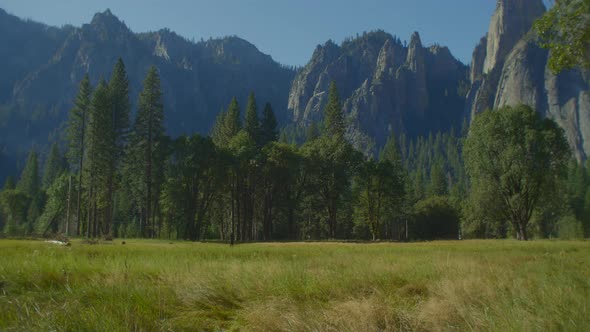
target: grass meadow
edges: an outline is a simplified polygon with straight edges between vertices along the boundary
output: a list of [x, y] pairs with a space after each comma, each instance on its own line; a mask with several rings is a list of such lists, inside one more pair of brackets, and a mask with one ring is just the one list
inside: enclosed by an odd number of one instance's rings
[[350, 243], [273, 243], [241, 244], [233, 247], [223, 244], [176, 242], [149, 240], [129, 240], [91, 245], [75, 239], [68, 248], [40, 241], [0, 240], [0, 330], [5, 331], [220, 331], [426, 331], [473, 330], [482, 331], [590, 331], [590, 241], [571, 242], [543, 241], [521, 242], [506, 240], [358, 244]]

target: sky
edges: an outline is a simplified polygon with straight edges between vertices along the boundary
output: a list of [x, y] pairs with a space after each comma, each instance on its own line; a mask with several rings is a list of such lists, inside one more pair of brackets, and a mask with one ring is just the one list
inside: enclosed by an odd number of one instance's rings
[[247, 40], [277, 61], [286, 65], [301, 66], [306, 64], [316, 46], [330, 39], [339, 43], [345, 38], [367, 31], [381, 29], [404, 40], [409, 40], [413, 31], [418, 31], [424, 45], [438, 44], [449, 47], [455, 57], [467, 64], [471, 61], [471, 54], [479, 39], [485, 35], [496, 4], [495, 0], [287, 0], [0, 0], [0, 7], [14, 15], [55, 26], [70, 24], [77, 26], [90, 22], [94, 14], [109, 9], [135, 32], [155, 31], [165, 27], [187, 38], [196, 40], [235, 35]]

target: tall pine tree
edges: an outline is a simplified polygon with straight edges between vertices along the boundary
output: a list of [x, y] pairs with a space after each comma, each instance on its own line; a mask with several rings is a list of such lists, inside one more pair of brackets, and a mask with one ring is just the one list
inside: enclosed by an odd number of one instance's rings
[[222, 127], [220, 131], [221, 141], [223, 147], [227, 147], [231, 139], [241, 130], [240, 109], [237, 99], [233, 97], [223, 118], [223, 123]]
[[244, 126], [246, 131], [255, 142], [260, 142], [260, 125], [258, 117], [256, 100], [255, 95], [252, 91], [248, 98], [248, 100], [245, 117]]
[[117, 152], [117, 157], [119, 160], [124, 151], [128, 138], [130, 123], [130, 112], [131, 108], [129, 100], [129, 83], [124, 63], [120, 57], [114, 67], [111, 78], [109, 82], [109, 92], [111, 104], [113, 129], [115, 137]]
[[68, 155], [70, 161], [70, 165], [74, 166], [78, 174], [78, 184], [76, 210], [76, 215], [78, 227], [79, 229], [81, 221], [82, 188], [83, 174], [85, 151], [85, 140], [87, 123], [90, 110], [91, 96], [91, 88], [88, 75], [86, 74], [80, 84], [78, 94], [75, 101], [74, 106], [71, 110], [69, 116], [67, 133], [69, 146]]
[[335, 81], [332, 81], [329, 88], [328, 101], [325, 110], [324, 115], [326, 131], [328, 135], [342, 139], [344, 138], [345, 130], [345, 124], [341, 101], [340, 102], [340, 98]]
[[56, 179], [65, 171], [65, 164], [63, 159], [59, 151], [58, 143], [53, 143], [49, 154], [46, 160], [44, 169], [43, 178], [43, 188], [47, 189], [51, 186]]
[[135, 191], [140, 216], [140, 232], [144, 232], [144, 227], [149, 227], [147, 236], [154, 236], [153, 227], [154, 220], [153, 211], [160, 193], [155, 192], [162, 176], [159, 172], [162, 168], [161, 152], [164, 133], [164, 117], [160, 79], [156, 67], [152, 66], [149, 71], [143, 83], [143, 89], [139, 97], [137, 117], [134, 126], [130, 146], [130, 154], [128, 161], [134, 164], [130, 168], [134, 174], [129, 174], [138, 178], [134, 183], [137, 187]]
[[113, 125], [113, 120], [109, 95], [109, 90], [105, 81], [101, 80], [94, 93], [91, 105], [87, 136], [87, 146], [88, 152], [85, 170], [87, 174], [87, 186], [89, 201], [88, 199], [90, 213], [87, 225], [87, 234], [93, 237], [98, 236], [101, 229], [104, 233], [109, 226], [108, 214], [109, 204], [109, 179], [114, 161], [115, 155], [115, 138], [112, 131]]
[[36, 196], [39, 191], [40, 187], [39, 171], [38, 164], [38, 156], [35, 150], [31, 150], [28, 157], [26, 164], [16, 188], [20, 191], [30, 196], [31, 198]]
[[266, 103], [263, 111], [263, 115], [261, 123], [261, 133], [262, 145], [265, 145], [271, 142], [278, 140], [277, 121], [274, 112], [270, 103]]
[[114, 155], [109, 166], [107, 177], [107, 184], [108, 188], [107, 197], [106, 222], [104, 232], [111, 237], [111, 226], [113, 222], [114, 204], [115, 190], [117, 186], [117, 172], [121, 171], [121, 164], [128, 140], [130, 107], [129, 96], [129, 83], [123, 61], [120, 57], [114, 67], [108, 88], [111, 110], [112, 126], [110, 135], [114, 137], [109, 141], [114, 144], [112, 148]]

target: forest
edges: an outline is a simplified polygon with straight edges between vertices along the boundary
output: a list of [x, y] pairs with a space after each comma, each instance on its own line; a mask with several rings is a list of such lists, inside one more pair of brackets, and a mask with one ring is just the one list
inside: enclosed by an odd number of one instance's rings
[[127, 75], [123, 61], [119, 59], [108, 82], [102, 79], [92, 88], [88, 75], [82, 80], [67, 125], [67, 141], [54, 143], [42, 166], [39, 154], [33, 149], [19, 178], [8, 178], [0, 194], [0, 228], [7, 237], [49, 237], [59, 235], [92, 238], [154, 238], [193, 240], [218, 240], [227, 242], [323, 240], [327, 239], [389, 241], [477, 238], [580, 238], [590, 234], [590, 169], [573, 158], [561, 129], [552, 120], [543, 119], [528, 106], [507, 107], [500, 112], [487, 111], [477, 115], [469, 127], [466, 120], [462, 128], [412, 139], [392, 132], [384, 147], [376, 154], [358, 152], [347, 135], [347, 124], [336, 84], [332, 81], [323, 119], [297, 131], [280, 130], [271, 105], [267, 102], [260, 113], [254, 91], [250, 94], [244, 113], [235, 97], [218, 116], [210, 137], [195, 135], [172, 138], [165, 135], [162, 93], [158, 70], [153, 66], [146, 75], [133, 122]]

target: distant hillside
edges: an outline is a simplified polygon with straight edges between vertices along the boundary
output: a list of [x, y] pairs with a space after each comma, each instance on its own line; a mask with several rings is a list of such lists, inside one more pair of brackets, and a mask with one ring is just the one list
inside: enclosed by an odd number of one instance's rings
[[167, 132], [173, 136], [192, 132], [208, 133], [219, 110], [226, 107], [232, 96], [237, 96], [244, 107], [248, 93], [255, 90], [259, 103], [271, 102], [280, 121], [285, 122], [288, 117], [286, 108], [289, 88], [295, 73], [293, 69], [281, 65], [246, 41], [234, 36], [193, 43], [166, 29], [155, 32], [136, 34], [108, 10], [96, 14], [90, 23], [79, 27], [55, 28], [17, 18], [0, 9], [0, 72], [4, 73], [0, 85], [0, 144], [12, 164], [23, 157], [30, 148], [36, 146], [43, 151], [47, 143], [63, 136], [63, 125], [76, 93], [79, 81], [88, 72], [94, 85], [101, 77], [108, 79], [115, 63], [120, 56], [125, 62], [131, 85], [131, 103], [136, 104], [141, 83], [150, 65], [155, 64], [160, 71], [164, 96]]

